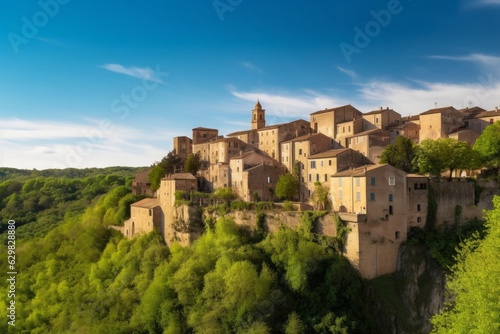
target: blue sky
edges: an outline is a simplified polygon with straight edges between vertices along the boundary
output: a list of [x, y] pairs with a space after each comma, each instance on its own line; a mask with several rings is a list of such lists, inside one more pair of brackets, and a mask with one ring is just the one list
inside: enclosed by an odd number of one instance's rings
[[258, 98], [266, 110], [268, 125], [299, 118], [309, 119], [309, 114], [320, 109], [351, 104], [365, 113], [383, 106], [393, 108], [403, 115], [417, 114], [434, 107], [452, 105], [459, 108], [475, 104], [489, 110], [500, 105], [500, 0], [430, 1], [426, 0], [352, 1], [263, 1], [259, 0], [151, 1], [110, 1], [29, 0], [5, 2], [0, 17], [0, 157], [0, 166], [23, 168], [101, 167], [118, 165], [149, 166], [172, 150], [172, 136], [191, 135], [191, 129], [198, 126], [218, 128], [221, 134], [249, 128], [251, 110]]

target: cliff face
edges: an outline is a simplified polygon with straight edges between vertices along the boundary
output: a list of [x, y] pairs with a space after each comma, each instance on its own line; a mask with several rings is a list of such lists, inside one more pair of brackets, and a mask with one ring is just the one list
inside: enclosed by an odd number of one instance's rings
[[385, 333], [429, 333], [432, 328], [430, 320], [434, 314], [438, 313], [446, 301], [445, 292], [446, 272], [430, 255], [426, 248], [422, 246], [403, 246], [400, 252], [400, 268], [397, 273], [378, 278], [369, 282], [369, 298], [372, 302], [373, 312], [377, 320], [380, 330]]

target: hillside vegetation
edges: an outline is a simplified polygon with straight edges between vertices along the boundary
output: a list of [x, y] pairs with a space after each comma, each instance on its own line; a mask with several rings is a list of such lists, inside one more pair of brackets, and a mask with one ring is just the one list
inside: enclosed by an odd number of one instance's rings
[[[123, 172], [104, 175], [79, 175], [75, 178], [44, 176], [27, 177], [22, 175], [7, 178], [0, 185], [2, 196], [0, 216], [3, 227], [1, 253], [7, 255], [5, 226], [8, 219], [16, 219], [16, 289], [15, 294], [16, 316], [15, 327], [9, 326], [5, 320], [0, 325], [0, 332], [152, 333], [367, 333], [372, 332], [372, 323], [365, 304], [363, 283], [347, 261], [336, 253], [330, 244], [317, 241], [307, 228], [296, 231], [284, 227], [276, 234], [249, 239], [232, 220], [221, 218], [207, 230], [199, 240], [189, 247], [174, 246], [168, 250], [159, 234], [152, 233], [129, 241], [107, 226], [122, 222], [128, 215], [129, 204], [139, 198], [130, 194], [130, 178]], [[0, 303], [0, 317], [7, 319], [8, 294], [3, 294]], [[7, 291], [7, 281], [0, 282], [0, 289]], [[8, 272], [3, 260], [1, 270]]]

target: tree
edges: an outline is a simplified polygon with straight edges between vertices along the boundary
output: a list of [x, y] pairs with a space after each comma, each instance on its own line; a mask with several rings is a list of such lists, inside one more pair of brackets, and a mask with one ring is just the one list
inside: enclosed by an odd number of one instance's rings
[[195, 153], [197, 154], [191, 154], [187, 157], [185, 162], [184, 164], [184, 168], [185, 172], [188, 172], [194, 175], [196, 175], [196, 174], [200, 167], [201, 163], [201, 157], [199, 152]]
[[315, 189], [314, 189], [312, 198], [314, 203], [317, 210], [325, 210], [329, 208], [330, 204], [329, 192], [329, 188], [325, 186], [324, 186], [319, 182], [315, 182]]
[[427, 139], [421, 142], [418, 148], [417, 159], [417, 163], [421, 173], [429, 173], [432, 175], [440, 176], [442, 172], [449, 170], [449, 178], [451, 179], [453, 171], [457, 170], [469, 169], [474, 156], [473, 150], [468, 143], [451, 138], [442, 138], [435, 140]]
[[277, 184], [275, 190], [275, 195], [279, 198], [288, 200], [292, 200], [294, 196], [298, 195], [298, 188], [299, 184], [297, 179], [291, 173], [286, 173], [278, 178]]
[[397, 136], [393, 144], [387, 145], [382, 153], [380, 162], [389, 164], [408, 173], [416, 172], [416, 163], [415, 159], [416, 155], [416, 146], [411, 139], [401, 136]]
[[149, 174], [148, 175], [148, 181], [150, 182], [153, 192], [159, 188], [161, 179], [166, 175], [175, 173], [181, 169], [182, 165], [182, 161], [180, 157], [176, 154], [174, 150], [172, 150], [157, 164], [153, 165]]
[[212, 196], [218, 201], [220, 200], [226, 203], [227, 205], [228, 203], [236, 198], [236, 196], [233, 191], [232, 188], [219, 188], [215, 190]]
[[432, 317], [432, 323], [434, 327], [433, 333], [500, 333], [500, 265], [498, 255], [500, 251], [500, 196], [493, 198], [494, 210], [486, 212], [487, 236], [481, 241], [477, 235], [469, 239], [464, 243], [459, 251], [456, 265], [452, 268], [452, 272], [447, 281], [447, 288], [454, 298], [452, 302], [445, 306], [441, 313]]
[[299, 316], [296, 312], [293, 312], [289, 314], [287, 322], [285, 325], [285, 333], [288, 334], [299, 334], [304, 333], [306, 329], [301, 320]]
[[485, 164], [491, 165], [497, 168], [500, 168], [500, 121], [496, 121], [496, 122], [486, 127], [485, 129], [476, 141], [474, 145], [474, 149], [480, 154], [482, 159]]

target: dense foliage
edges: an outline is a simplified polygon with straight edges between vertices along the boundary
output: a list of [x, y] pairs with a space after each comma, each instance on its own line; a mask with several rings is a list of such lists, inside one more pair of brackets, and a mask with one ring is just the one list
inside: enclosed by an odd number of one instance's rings
[[416, 158], [417, 149], [416, 144], [414, 144], [412, 140], [403, 136], [397, 136], [393, 143], [385, 147], [382, 153], [380, 162], [389, 164], [408, 173], [414, 173], [417, 169], [416, 162], [415, 158]]
[[181, 171], [183, 167], [184, 163], [181, 159], [175, 152], [175, 150], [168, 152], [167, 156], [163, 157], [161, 161], [151, 166], [151, 170], [148, 176], [148, 181], [150, 182], [152, 191], [154, 192], [159, 188], [161, 179], [165, 177], [165, 175], [170, 174]]
[[458, 262], [453, 268], [447, 287], [452, 294], [453, 300], [441, 314], [434, 316], [432, 321], [435, 333], [500, 333], [500, 261], [499, 257], [500, 251], [500, 197], [496, 196], [494, 200], [494, 209], [486, 213], [487, 225], [487, 235], [482, 241], [478, 237], [470, 239], [464, 243], [457, 257]]
[[286, 173], [278, 178], [277, 184], [275, 190], [275, 195], [279, 198], [285, 199], [287, 200], [291, 200], [298, 194], [299, 190], [299, 184], [298, 180], [296, 176], [289, 173]]
[[483, 162], [491, 166], [500, 167], [500, 121], [498, 121], [486, 127], [485, 129], [476, 141], [474, 145], [474, 149], [480, 153]]
[[[0, 332], [24, 332], [36, 333], [59, 332], [103, 333], [296, 333], [311, 332], [324, 333], [371, 332], [370, 318], [365, 312], [363, 283], [345, 258], [341, 257], [329, 243], [317, 241], [311, 232], [310, 219], [304, 219], [304, 227], [296, 231], [284, 227], [278, 232], [260, 241], [247, 238], [232, 220], [221, 219], [190, 247], [166, 247], [160, 235], [152, 233], [129, 241], [108, 226], [128, 215], [123, 210], [132, 198], [124, 176], [102, 175], [94, 179], [36, 178], [11, 187], [8, 202], [16, 195], [21, 203], [41, 202], [39, 196], [53, 198], [51, 209], [62, 203], [64, 210], [73, 205], [76, 209], [58, 215], [51, 229], [40, 233], [37, 228], [42, 228], [41, 216], [17, 229], [16, 252], [16, 327], [8, 326], [5, 320], [0, 325]], [[0, 317], [7, 319], [7, 295], [0, 299]], [[3, 232], [1, 254], [6, 254], [6, 232]], [[11, 181], [4, 181], [0, 186], [8, 190]], [[0, 289], [7, 291], [7, 281], [0, 282]], [[16, 206], [14, 216], [21, 212], [21, 206]]]

